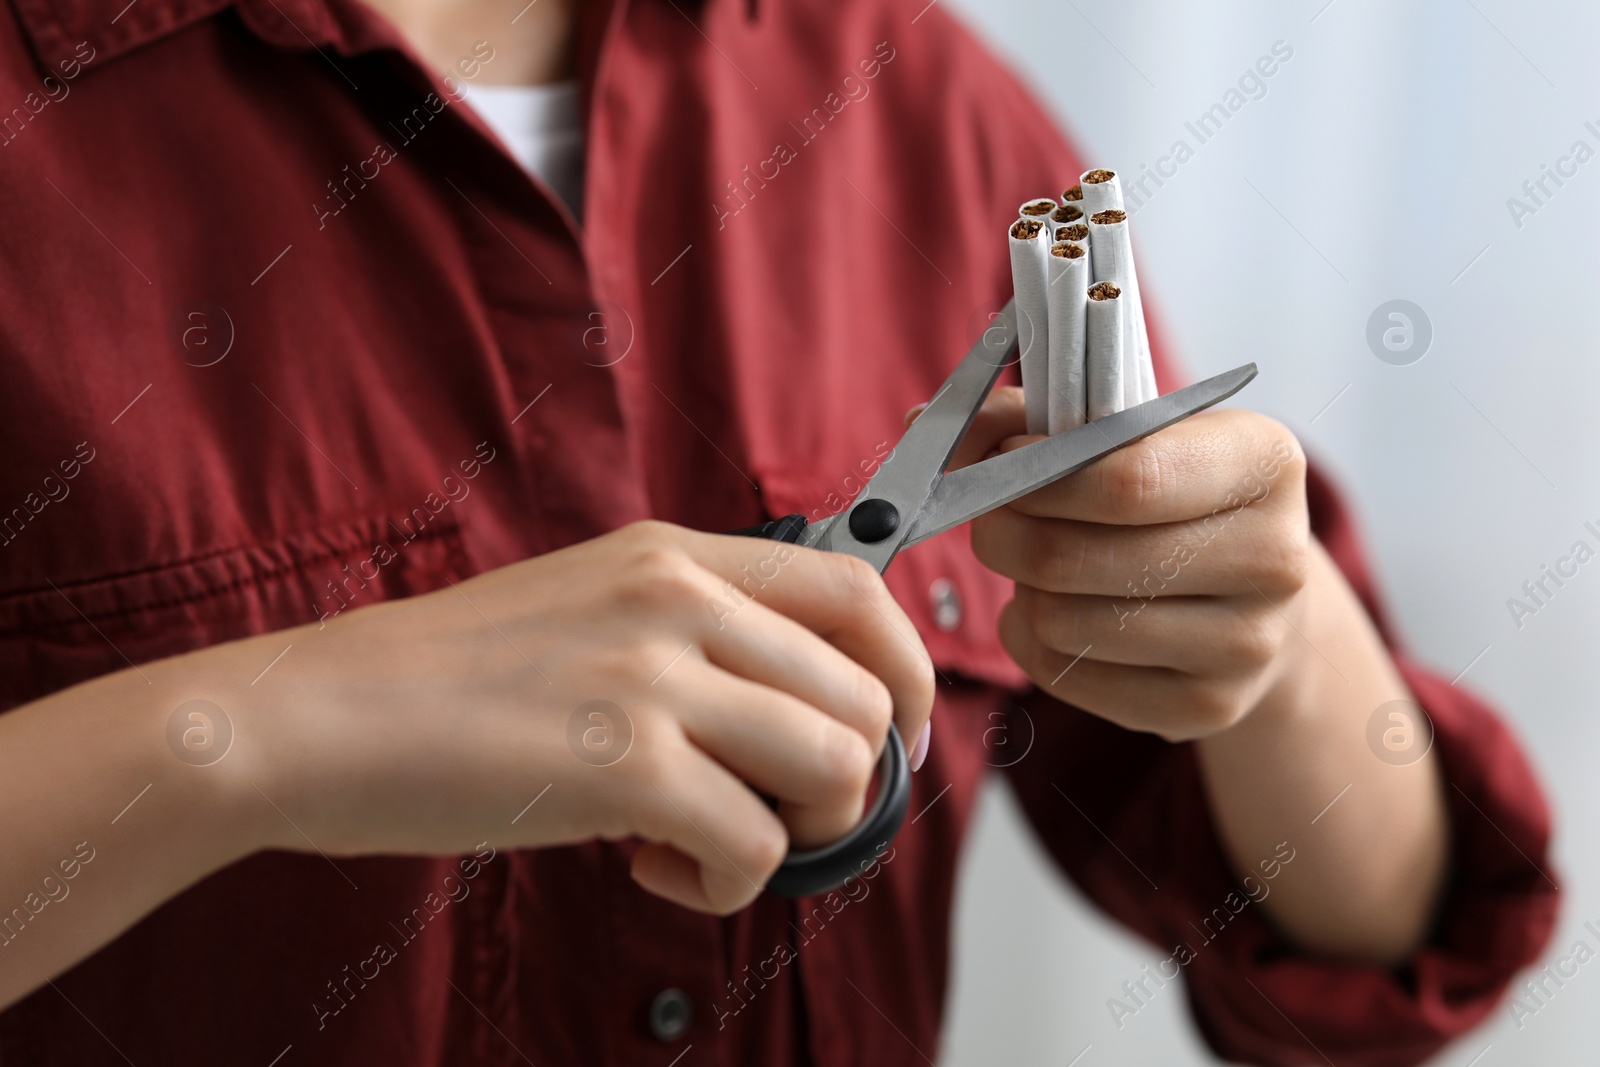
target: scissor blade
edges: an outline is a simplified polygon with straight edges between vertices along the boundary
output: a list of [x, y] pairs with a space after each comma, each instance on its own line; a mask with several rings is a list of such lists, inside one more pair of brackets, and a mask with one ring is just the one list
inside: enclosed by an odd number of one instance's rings
[[[1015, 303], [1009, 300], [969, 350], [852, 504], [868, 499], [882, 499], [891, 502], [902, 516], [914, 515], [924, 507], [959, 444], [1000, 374], [1014, 358], [1017, 334]], [[902, 544], [898, 533], [874, 543], [857, 542], [845, 523], [834, 521], [812, 541], [817, 547], [853, 554], [872, 562], [881, 572]]]
[[1129, 443], [1156, 432], [1234, 395], [1257, 375], [1257, 366], [1253, 362], [1158, 398], [1016, 450], [945, 474], [899, 546], [901, 550], [959, 525], [1078, 470]]

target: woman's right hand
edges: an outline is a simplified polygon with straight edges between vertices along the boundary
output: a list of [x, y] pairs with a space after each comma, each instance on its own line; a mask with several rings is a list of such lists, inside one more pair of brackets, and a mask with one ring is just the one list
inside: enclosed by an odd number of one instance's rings
[[[761, 540], [705, 534], [644, 521], [588, 542], [487, 573], [430, 594], [368, 607], [293, 633], [294, 654], [231, 704], [235, 748], [220, 765], [245, 805], [268, 797], [281, 813], [263, 815], [261, 846], [343, 853], [464, 853], [485, 840], [504, 847], [535, 847], [604, 839], [642, 838], [632, 872], [644, 888], [694, 909], [726, 914], [751, 902], [793, 843], [810, 847], [841, 837], [858, 821], [875, 762], [892, 720], [910, 749], [932, 709], [933, 672], [916, 631], [870, 566], [854, 558]], [[756, 791], [779, 800], [775, 814]]]

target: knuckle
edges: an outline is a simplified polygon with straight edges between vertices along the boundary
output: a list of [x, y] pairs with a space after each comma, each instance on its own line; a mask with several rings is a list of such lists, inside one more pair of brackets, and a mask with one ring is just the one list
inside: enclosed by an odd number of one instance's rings
[[1275, 614], [1267, 611], [1257, 611], [1250, 614], [1234, 628], [1233, 642], [1236, 658], [1250, 667], [1258, 667], [1271, 661], [1277, 654], [1282, 638], [1281, 625]]
[[751, 831], [742, 851], [748, 864], [752, 869], [752, 878], [758, 883], [764, 883], [779, 867], [788, 853], [788, 836], [779, 820], [774, 817], [758, 823]]
[[937, 670], [930, 655], [924, 654], [916, 657], [915, 673], [910, 677], [911, 689], [911, 697], [915, 702], [915, 706], [920, 709], [931, 709], [933, 704], [936, 691]]
[[1065, 651], [1074, 646], [1079, 637], [1075, 612], [1066, 606], [1064, 597], [1031, 592], [1025, 595], [1019, 589], [1017, 598], [1021, 603], [1025, 618], [1030, 629], [1043, 645], [1057, 651]]
[[1047, 531], [1035, 531], [1025, 539], [1024, 557], [1029, 571], [1046, 589], [1058, 591], [1079, 587], [1092, 566], [1089, 537], [1049, 536]]
[[874, 766], [873, 751], [866, 738], [854, 730], [830, 723], [824, 732], [821, 743], [822, 755], [821, 763], [829, 792], [838, 792], [852, 797], [864, 794], [870, 781]]
[[1167, 491], [1173, 468], [1162, 458], [1162, 445], [1146, 438], [1124, 448], [1117, 459], [1105, 466], [1104, 493], [1109, 516], [1115, 523], [1136, 520], [1153, 501]]
[[633, 741], [625, 757], [612, 765], [619, 774], [640, 784], [647, 796], [654, 793], [654, 783], [671, 780], [679, 760], [678, 750], [684, 741], [680, 732], [657, 716], [638, 715], [633, 717]]
[[887, 686], [876, 676], [865, 670], [858, 670], [856, 674], [853, 704], [862, 710], [865, 723], [869, 733], [869, 738], [874, 744], [884, 736], [893, 718], [894, 707], [892, 696]]
[[1220, 682], [1215, 682], [1197, 687], [1193, 705], [1194, 728], [1189, 737], [1206, 736], [1220, 732], [1236, 724], [1242, 718], [1243, 709], [1232, 685]]
[[644, 606], [656, 609], [677, 608], [705, 593], [705, 581], [698, 565], [681, 551], [652, 542], [636, 552], [621, 576], [626, 595]]
[[659, 546], [673, 543], [675, 528], [670, 524], [654, 519], [645, 519], [632, 522], [616, 531], [615, 536], [639, 550], [652, 545]]
[[1287, 426], [1267, 416], [1256, 414], [1262, 423], [1267, 443], [1267, 451], [1278, 463], [1280, 470], [1296, 478], [1303, 476], [1307, 466], [1306, 455], [1296, 435]]
[[599, 642], [589, 653], [586, 669], [593, 672], [592, 677], [607, 679], [631, 689], [631, 683], [636, 681], [643, 669], [642, 664], [647, 654], [643, 651], [648, 645], [624, 641], [622, 642]]
[[1310, 566], [1310, 545], [1307, 537], [1301, 530], [1287, 533], [1279, 533], [1265, 539], [1253, 554], [1253, 566], [1258, 584], [1279, 596], [1289, 595], [1298, 592], [1307, 582]]
[[889, 595], [881, 575], [876, 568], [865, 560], [855, 556], [843, 553], [831, 553], [827, 555], [838, 569], [842, 579], [869, 598], [877, 598]]

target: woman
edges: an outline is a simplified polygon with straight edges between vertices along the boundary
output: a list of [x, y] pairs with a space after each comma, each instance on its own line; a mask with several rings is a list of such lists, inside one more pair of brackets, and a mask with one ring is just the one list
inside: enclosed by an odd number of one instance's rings
[[[16, 0], [4, 30], [6, 281], [7, 500], [0, 792], [6, 812], [0, 1058], [7, 1062], [914, 1063], [935, 1056], [955, 855], [981, 772], [1003, 764], [1039, 832], [1070, 874], [1107, 912], [1153, 939], [1219, 1055], [1265, 1063], [1415, 1063], [1479, 1019], [1547, 936], [1555, 910], [1543, 800], [1504, 728], [1472, 697], [1408, 662], [1386, 641], [1347, 518], [1286, 429], [1249, 411], [1205, 414], [900, 559], [884, 582], [845, 559], [701, 533], [846, 501], [1009, 289], [1002, 230], [1021, 199], [1058, 190], [1083, 168], [1027, 94], [936, 6], [789, 2], [437, 3], [432, 0]], [[890, 722], [916, 751], [915, 820], [876, 865], [838, 893], [793, 902], [759, 891], [789, 845], [828, 841], [852, 825]], [[1022, 424], [1015, 390], [998, 390], [968, 438], [962, 461], [1014, 444]], [[1386, 763], [1366, 733], [1435, 731]]]

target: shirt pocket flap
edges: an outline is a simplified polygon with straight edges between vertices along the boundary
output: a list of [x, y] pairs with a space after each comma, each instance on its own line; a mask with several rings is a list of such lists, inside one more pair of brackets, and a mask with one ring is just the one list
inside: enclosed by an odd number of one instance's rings
[[355, 517], [250, 543], [154, 561], [139, 570], [72, 577], [0, 593], [0, 664], [17, 704], [113, 670], [253, 635], [318, 622], [363, 605], [426, 593], [474, 573], [454, 517], [445, 515], [419, 528], [411, 527], [412, 516], [393, 514]]

